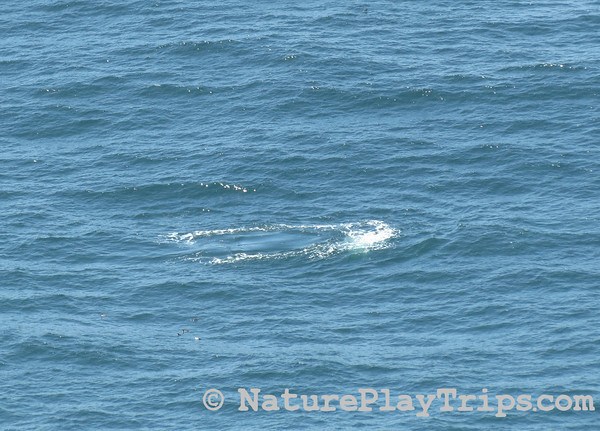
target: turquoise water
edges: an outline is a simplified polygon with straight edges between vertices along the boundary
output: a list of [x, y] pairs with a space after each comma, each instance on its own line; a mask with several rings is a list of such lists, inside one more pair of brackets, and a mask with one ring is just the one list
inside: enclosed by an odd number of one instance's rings
[[[0, 428], [10, 430], [156, 429], [273, 429], [598, 430], [598, 412], [509, 412], [505, 419], [483, 412], [441, 412], [435, 404], [428, 419], [411, 412], [239, 412], [238, 388], [261, 388], [264, 393], [357, 394], [357, 388], [389, 388], [393, 393], [428, 394], [446, 386], [475, 396], [487, 387], [490, 394], [587, 394], [600, 401], [600, 325], [598, 289], [600, 270], [600, 66], [599, 1], [326, 2], [35, 1], [4, 5], [0, 20]], [[219, 412], [207, 411], [201, 399], [208, 388], [221, 389], [226, 401]]]

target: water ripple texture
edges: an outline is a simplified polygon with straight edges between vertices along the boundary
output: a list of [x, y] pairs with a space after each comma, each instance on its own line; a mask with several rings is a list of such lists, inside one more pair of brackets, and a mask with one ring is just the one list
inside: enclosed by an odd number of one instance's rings
[[[460, 394], [518, 394], [591, 395], [600, 405], [600, 144], [600, 3], [596, 0], [268, 1], [31, 0], [3, 2], [0, 17], [0, 429], [10, 431], [154, 430], [411, 429], [476, 431], [506, 428], [525, 431], [599, 430], [597, 412], [522, 412], [513, 408], [504, 419], [480, 412], [440, 412], [434, 402], [429, 420], [408, 412], [238, 412], [237, 387], [261, 388], [263, 394], [353, 394], [359, 388], [390, 389], [391, 394], [434, 394], [438, 388], [456, 388]], [[219, 412], [204, 409], [203, 397], [209, 389], [219, 390], [226, 400]]]

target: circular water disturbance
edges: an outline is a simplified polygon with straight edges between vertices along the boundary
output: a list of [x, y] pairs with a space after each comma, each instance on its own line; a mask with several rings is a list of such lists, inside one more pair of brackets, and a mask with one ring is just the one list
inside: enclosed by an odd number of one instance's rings
[[214, 264], [232, 263], [249, 260], [280, 259], [301, 256], [311, 259], [321, 259], [344, 252], [365, 252], [390, 247], [390, 240], [399, 232], [382, 221], [370, 220], [362, 222], [321, 225], [292, 225], [282, 224], [211, 230], [200, 230], [187, 233], [173, 233], [166, 236], [169, 240], [185, 244], [192, 249], [192, 254], [183, 259]]

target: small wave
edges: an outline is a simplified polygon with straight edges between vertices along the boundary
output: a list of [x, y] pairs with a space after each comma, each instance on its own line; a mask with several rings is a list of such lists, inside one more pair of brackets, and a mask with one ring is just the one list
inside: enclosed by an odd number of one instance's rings
[[193, 255], [184, 257], [185, 260], [214, 264], [228, 264], [246, 261], [277, 260], [301, 257], [313, 260], [322, 259], [345, 252], [367, 252], [391, 247], [390, 240], [398, 234], [398, 230], [381, 221], [370, 220], [356, 223], [301, 225], [278, 224], [224, 229], [201, 230], [185, 233], [172, 233], [165, 236], [168, 241], [181, 243], [200, 248]]

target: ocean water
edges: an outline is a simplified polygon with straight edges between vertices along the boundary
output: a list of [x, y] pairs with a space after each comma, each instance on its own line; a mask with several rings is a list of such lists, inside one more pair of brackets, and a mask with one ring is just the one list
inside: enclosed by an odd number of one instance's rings
[[[507, 412], [505, 419], [485, 412], [444, 412], [434, 403], [428, 419], [409, 412], [239, 411], [239, 388], [260, 388], [262, 393], [357, 394], [358, 388], [390, 389], [393, 394], [435, 394], [438, 388], [455, 388], [462, 394], [549, 394], [592, 395], [600, 405], [600, 32], [600, 1], [349, 1], [265, 2], [32, 0], [2, 4], [0, 33], [0, 430], [265, 429], [600, 430], [598, 411]], [[205, 408], [202, 397], [209, 388], [220, 389], [226, 400], [218, 412]]]

